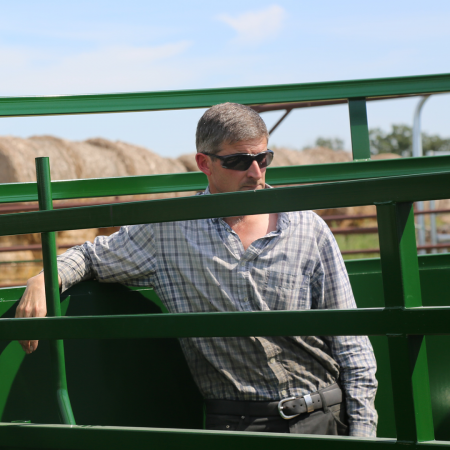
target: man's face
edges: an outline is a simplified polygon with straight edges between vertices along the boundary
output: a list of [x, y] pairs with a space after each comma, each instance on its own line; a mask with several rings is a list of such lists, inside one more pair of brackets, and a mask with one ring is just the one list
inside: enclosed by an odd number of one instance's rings
[[[207, 176], [211, 193], [219, 193], [240, 191], [261, 189], [265, 189], [265, 176], [266, 168], [260, 169], [257, 162], [255, 160], [247, 171], [240, 171], [222, 168], [220, 159], [197, 153], [196, 158], [199, 167]], [[238, 153], [249, 154], [257, 154], [267, 150], [267, 139], [264, 137], [242, 141], [232, 144], [222, 143], [221, 150], [217, 155], [224, 156]]]

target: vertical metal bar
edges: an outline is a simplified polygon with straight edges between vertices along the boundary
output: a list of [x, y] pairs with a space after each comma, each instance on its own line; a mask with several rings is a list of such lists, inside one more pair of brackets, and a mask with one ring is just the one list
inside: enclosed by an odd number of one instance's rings
[[[388, 341], [397, 435], [398, 441], [421, 442], [434, 439], [434, 431], [431, 404], [425, 337], [421, 336], [389, 335]], [[391, 203], [377, 206], [377, 213], [379, 232], [382, 273], [385, 304], [386, 308], [406, 308], [422, 306], [421, 292], [415, 235], [413, 207], [412, 203], [405, 203], [397, 204]]]
[[[54, 232], [41, 233], [45, 285], [47, 308], [47, 316], [61, 316], [59, 286], [56, 253], [56, 241]], [[51, 368], [54, 379], [56, 390], [56, 398], [62, 423], [69, 424], [76, 424], [72, 410], [67, 388], [65, 365], [64, 346], [62, 340], [50, 340], [51, 362]], [[41, 210], [53, 210], [49, 157], [36, 158], [36, 168], [39, 208]]]
[[[417, 224], [418, 246], [422, 246], [426, 244], [426, 238], [425, 219], [425, 215], [423, 214], [418, 214], [416, 220], [417, 220]], [[420, 201], [422, 202], [416, 202], [416, 210], [419, 212], [424, 211], [424, 202]], [[420, 254], [426, 254], [426, 250], [422, 249], [417, 252]]]
[[[437, 235], [436, 213], [431, 213], [430, 216], [430, 237], [431, 243], [432, 245], [436, 245], [438, 240]], [[436, 209], [436, 202], [433, 200], [429, 202], [429, 207], [432, 211]], [[435, 248], [431, 250], [431, 253], [438, 253], [437, 249]]]
[[[416, 107], [413, 120], [412, 141], [412, 157], [419, 157], [423, 156], [422, 140], [421, 135], [421, 112], [424, 104], [429, 97], [428, 95], [421, 97]], [[418, 245], [422, 246], [426, 244], [425, 215], [418, 215], [416, 219], [417, 220], [418, 240]], [[418, 211], [424, 211], [424, 202], [417, 202], [416, 206]], [[419, 250], [419, 254], [425, 254], [427, 250]]]
[[370, 146], [368, 125], [366, 105], [366, 101], [365, 98], [356, 98], [348, 100], [350, 122], [352, 146], [353, 160], [370, 160]]

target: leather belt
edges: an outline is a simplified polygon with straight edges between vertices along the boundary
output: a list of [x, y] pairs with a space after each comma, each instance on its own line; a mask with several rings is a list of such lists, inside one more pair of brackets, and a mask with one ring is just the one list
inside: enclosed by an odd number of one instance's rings
[[278, 404], [278, 411], [282, 418], [288, 420], [293, 418], [303, 413], [307, 412], [309, 413], [323, 408], [322, 398], [328, 407], [342, 402], [342, 391], [337, 384], [336, 384], [315, 393], [306, 395], [302, 397], [292, 397], [281, 400]]
[[206, 400], [206, 409], [208, 414], [234, 415], [255, 416], [280, 416], [284, 419], [288, 420], [306, 412], [312, 412], [323, 408], [323, 400], [326, 406], [332, 406], [336, 404], [341, 403], [343, 398], [342, 391], [337, 383], [316, 392], [300, 397], [291, 397], [273, 402], [243, 401], [213, 400]]

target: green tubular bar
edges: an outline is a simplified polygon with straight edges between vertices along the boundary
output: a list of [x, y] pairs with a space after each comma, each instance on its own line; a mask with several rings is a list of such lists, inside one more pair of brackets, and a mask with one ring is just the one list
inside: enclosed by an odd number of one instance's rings
[[370, 153], [369, 134], [367, 117], [366, 104], [365, 98], [358, 98], [356, 99], [349, 99], [348, 104], [349, 108], [350, 124], [352, 146], [353, 160], [358, 161], [365, 161], [370, 160]]
[[291, 187], [244, 192], [239, 192], [201, 196], [135, 202], [24, 213], [18, 214], [7, 214], [0, 216], [0, 235], [10, 235], [91, 228], [209, 218], [270, 212], [294, 211], [374, 204], [381, 202], [444, 199], [450, 197], [450, 172], [437, 174], [405, 176]]
[[0, 97], [0, 116], [15, 116], [120, 112], [202, 108], [225, 102], [235, 102], [245, 104], [257, 104], [287, 102], [312, 101], [339, 99], [395, 96], [445, 92], [450, 90], [450, 74], [437, 74], [420, 76], [310, 83], [297, 84], [193, 90], [148, 92], [68, 96], [26, 97]]
[[[413, 175], [450, 172], [450, 156], [432, 156], [434, 157], [407, 158], [388, 160], [364, 161], [284, 167], [269, 167], [267, 173], [267, 182], [271, 185], [299, 184], [353, 180], [404, 175]], [[143, 194], [190, 191], [205, 189], [207, 182], [206, 177], [200, 172], [158, 175], [60, 181], [52, 181], [53, 200]], [[1, 203], [33, 201], [37, 201], [37, 190], [36, 183], [9, 183], [0, 185], [0, 193]]]
[[[0, 439], [3, 445], [17, 448], [18, 444], [23, 448], [55, 449], [100, 450], [122, 450], [131, 446], [135, 450], [147, 450], [154, 447], [163, 449], [174, 448], [185, 448], [189, 449], [206, 448], [213, 448], [219, 450], [228, 450], [232, 448], [254, 448], [260, 450], [273, 450], [274, 446], [301, 446], [313, 450], [325, 450], [331, 448], [338, 450], [355, 450], [363, 448], [369, 450], [382, 448], [401, 449], [405, 448], [404, 444], [392, 439], [344, 438], [346, 437], [238, 432], [229, 432], [148, 428], [106, 427], [58, 426], [38, 425], [0, 424]], [[421, 443], [414, 443], [407, 446], [412, 450], [429, 450], [441, 448], [450, 448], [450, 443], [446, 442], [432, 441]]]
[[[425, 340], [424, 334], [406, 333], [400, 334], [388, 333], [388, 340], [395, 413], [397, 434], [397, 438], [402, 441], [416, 442], [434, 440], [434, 433]], [[377, 209], [380, 243], [380, 253], [385, 301], [386, 307], [393, 308], [420, 308], [422, 304], [418, 260], [416, 246], [413, 205], [408, 203], [378, 205]]]
[[425, 307], [412, 309], [394, 308], [376, 308], [344, 310], [270, 311], [209, 313], [116, 315], [111, 316], [69, 317], [53, 317], [43, 320], [39, 318], [15, 319], [3, 318], [0, 330], [0, 339], [8, 340], [25, 339], [81, 339], [195, 337], [249, 336], [330, 335], [383, 335], [392, 334], [411, 335], [416, 334], [439, 335], [449, 335], [450, 307]]
[[[309, 166], [275, 167], [269, 167], [267, 174], [267, 182], [272, 185], [315, 183], [323, 182], [355, 180], [371, 178], [381, 178], [402, 175], [415, 175], [450, 172], [450, 156], [425, 156], [421, 158], [408, 158], [372, 161], [359, 161], [343, 163], [323, 164], [317, 164]], [[103, 197], [120, 195], [153, 194], [168, 192], [196, 191], [205, 188], [207, 183], [206, 177], [200, 172], [174, 174], [78, 180], [60, 181], [52, 181], [53, 200], [64, 200], [78, 198]], [[37, 190], [36, 183], [6, 183], [0, 185], [0, 193], [1, 203], [37, 201]]]
[[[56, 253], [56, 241], [54, 232], [44, 232], [41, 235], [46, 297], [47, 303], [47, 314], [51, 317], [61, 317], [61, 312]], [[53, 340], [50, 342], [51, 364], [51, 373], [54, 378], [56, 399], [62, 423], [69, 424], [76, 424], [72, 410], [67, 388], [64, 351], [64, 345], [62, 340]], [[53, 210], [50, 174], [49, 157], [43, 158], [36, 158], [36, 169], [39, 204], [40, 210]]]
[[[217, 450], [228, 450], [232, 448], [252, 448], [260, 450], [273, 450], [274, 446], [303, 446], [312, 450], [323, 450], [331, 448], [338, 450], [364, 449], [368, 450], [380, 448], [403, 448], [394, 439], [371, 439], [305, 435], [283, 434], [236, 432], [229, 432], [148, 428], [102, 427], [60, 426], [34, 425], [0, 424], [0, 440], [4, 446], [61, 450], [65, 449], [90, 450], [122, 450], [127, 447], [136, 450], [146, 450], [150, 448], [173, 449], [177, 448], [196, 449], [213, 448]], [[441, 443], [432, 442], [413, 445], [407, 447], [413, 449], [429, 449], [438, 447], [450, 448], [450, 443]]]

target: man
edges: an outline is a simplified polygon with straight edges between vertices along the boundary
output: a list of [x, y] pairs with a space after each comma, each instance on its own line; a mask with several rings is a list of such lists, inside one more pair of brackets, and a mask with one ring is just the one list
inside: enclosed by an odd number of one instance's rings
[[[95, 242], [72, 248], [58, 258], [60, 284], [63, 291], [79, 281], [94, 277], [101, 281], [153, 287], [171, 313], [197, 312], [355, 308], [355, 304], [345, 267], [333, 236], [323, 221], [315, 213], [304, 211], [128, 226], [109, 237], [97, 237]], [[376, 364], [368, 337], [291, 336], [286, 337], [182, 338], [180, 342], [193, 376], [206, 401], [207, 413], [206, 427], [210, 429], [286, 432], [313, 434], [349, 434], [353, 436], [376, 436], [377, 417], [374, 404], [377, 383], [375, 376]], [[274, 154], [267, 148], [268, 132], [260, 116], [249, 107], [227, 102], [208, 109], [199, 122], [196, 135], [197, 149], [196, 159], [199, 169], [207, 175], [209, 186], [202, 195], [271, 188], [265, 184], [265, 172]], [[27, 289], [17, 309], [17, 316], [46, 316], [43, 274], [28, 280]], [[36, 349], [37, 341], [22, 341], [21, 345], [28, 354]]]

